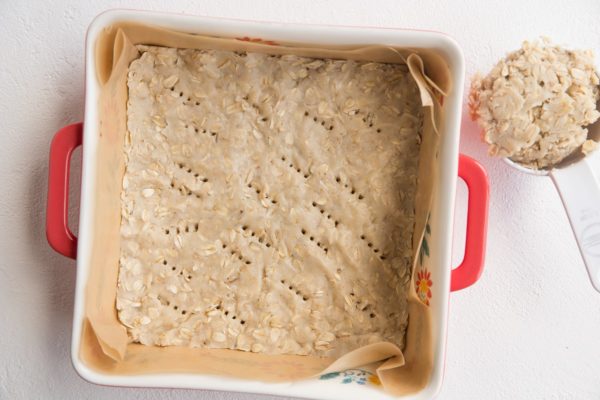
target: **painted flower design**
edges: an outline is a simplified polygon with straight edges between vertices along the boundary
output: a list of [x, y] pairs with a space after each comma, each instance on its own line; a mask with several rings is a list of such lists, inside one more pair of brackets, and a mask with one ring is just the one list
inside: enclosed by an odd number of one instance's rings
[[431, 230], [430, 223], [429, 223], [431, 215], [429, 214], [427, 218], [424, 235], [423, 238], [420, 249], [419, 250], [419, 264], [422, 265], [425, 257], [429, 257], [430, 255], [428, 240], [431, 234]]
[[432, 296], [431, 288], [433, 285], [431, 278], [431, 273], [427, 269], [423, 269], [417, 273], [417, 278], [415, 282], [415, 286], [417, 294], [420, 300], [426, 305], [430, 305], [430, 300]]
[[337, 372], [333, 372], [322, 375], [318, 378], [321, 380], [329, 380], [337, 378], [341, 378], [340, 383], [345, 384], [355, 383], [360, 385], [364, 385], [368, 383], [379, 386], [381, 385], [380, 379], [376, 375], [369, 371], [361, 369], [350, 369], [345, 371]]
[[251, 38], [246, 36], [244, 37], [237, 37], [236, 40], [248, 42], [263, 44], [275, 46], [276, 46], [280, 45], [276, 42], [268, 40], [264, 40], [260, 38]]
[[372, 384], [378, 386], [382, 385], [381, 384], [381, 382], [378, 376], [374, 374], [373, 374], [369, 376], [368, 381]]

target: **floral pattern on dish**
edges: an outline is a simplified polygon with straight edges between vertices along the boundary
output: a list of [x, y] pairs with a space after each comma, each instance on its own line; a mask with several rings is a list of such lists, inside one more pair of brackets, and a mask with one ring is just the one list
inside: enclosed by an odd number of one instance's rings
[[266, 40], [259, 38], [252, 38], [245, 36], [243, 37], [236, 37], [235, 39], [239, 41], [251, 42], [252, 43], [264, 44], [274, 46], [278, 46], [280, 45], [276, 42], [270, 40]]
[[345, 384], [355, 383], [361, 385], [365, 385], [368, 383], [377, 386], [381, 386], [381, 383], [377, 375], [369, 371], [362, 369], [348, 369], [348, 370], [337, 372], [331, 372], [320, 376], [319, 379], [322, 380], [329, 380], [339, 378], [341, 378], [340, 383]]
[[415, 281], [415, 288], [417, 295], [422, 302], [428, 306], [430, 305], [430, 300], [432, 296], [431, 288], [433, 285], [431, 278], [431, 273], [425, 268], [417, 273], [417, 277]]
[[422, 266], [425, 258], [430, 256], [429, 244], [428, 239], [429, 238], [431, 234], [430, 219], [431, 215], [429, 214], [427, 218], [425, 229], [421, 246], [419, 250], [419, 264]]

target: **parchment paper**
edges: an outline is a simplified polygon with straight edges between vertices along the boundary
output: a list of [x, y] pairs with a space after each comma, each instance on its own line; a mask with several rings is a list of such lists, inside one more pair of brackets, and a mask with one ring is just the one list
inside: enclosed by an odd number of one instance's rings
[[408, 294], [409, 321], [404, 352], [392, 343], [375, 343], [350, 352], [336, 360], [314, 356], [268, 355], [233, 350], [178, 347], [157, 347], [128, 343], [126, 329], [118, 320], [115, 305], [119, 259], [120, 195], [125, 164], [123, 147], [126, 133], [127, 71], [130, 63], [140, 55], [134, 45], [143, 44], [182, 48], [211, 49], [257, 52], [272, 54], [294, 54], [308, 57], [365, 60], [393, 63], [406, 63], [419, 88], [425, 115], [420, 154], [418, 185], [415, 204], [416, 220], [413, 241], [413, 273], [437, 179], [434, 165], [443, 128], [440, 124], [443, 97], [451, 88], [448, 68], [443, 59], [432, 51], [378, 46], [330, 46], [318, 48], [296, 43], [271, 45], [228, 38], [219, 38], [172, 31], [161, 28], [128, 23], [107, 27], [97, 40], [95, 62], [100, 86], [96, 189], [94, 200], [93, 246], [85, 295], [85, 316], [80, 351], [80, 359], [90, 368], [103, 373], [125, 375], [157, 373], [186, 373], [209, 374], [276, 382], [304, 379], [320, 374], [378, 363], [377, 374], [387, 392], [396, 395], [412, 393], [424, 387], [429, 380], [433, 362], [430, 309], [416, 297], [413, 277]]

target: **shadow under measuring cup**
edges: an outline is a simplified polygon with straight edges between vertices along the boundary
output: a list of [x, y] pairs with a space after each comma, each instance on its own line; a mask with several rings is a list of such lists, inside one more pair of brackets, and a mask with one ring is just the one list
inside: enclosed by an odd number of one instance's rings
[[557, 189], [567, 214], [581, 254], [589, 275], [592, 285], [600, 293], [600, 148], [584, 157], [576, 159], [569, 159], [554, 168], [545, 170], [536, 170], [527, 168], [507, 158], [503, 160], [512, 167], [522, 172], [538, 176], [549, 176]]

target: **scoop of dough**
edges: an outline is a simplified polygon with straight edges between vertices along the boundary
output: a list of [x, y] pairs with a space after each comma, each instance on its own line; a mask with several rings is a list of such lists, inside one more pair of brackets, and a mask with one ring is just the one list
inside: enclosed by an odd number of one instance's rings
[[585, 143], [589, 131], [584, 127], [599, 119], [600, 113], [595, 108], [600, 96], [598, 75], [594, 67], [592, 51], [567, 50], [544, 41], [540, 42], [524, 42], [521, 49], [511, 53], [497, 63], [486, 77], [476, 76], [472, 82], [469, 98], [469, 106], [472, 118], [483, 128], [483, 140], [490, 145], [489, 150], [490, 155], [507, 157], [527, 167], [535, 169], [548, 168], [558, 163]]

